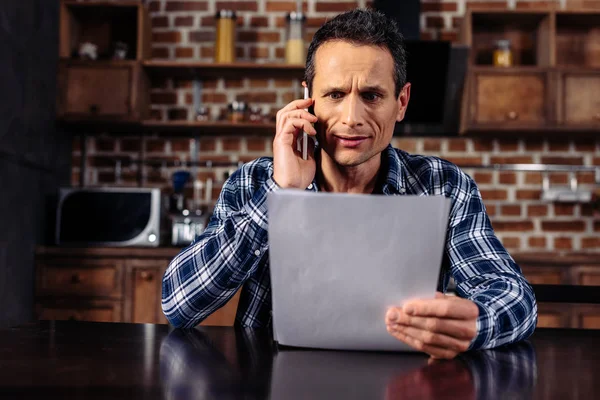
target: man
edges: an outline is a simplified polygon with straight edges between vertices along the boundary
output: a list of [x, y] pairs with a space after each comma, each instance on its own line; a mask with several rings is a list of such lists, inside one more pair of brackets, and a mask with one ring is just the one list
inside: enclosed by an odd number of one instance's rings
[[[315, 35], [308, 51], [306, 67], [306, 80], [312, 99], [293, 101], [278, 112], [272, 158], [261, 158], [245, 165], [226, 181], [207, 230], [171, 262], [163, 280], [163, 311], [173, 326], [193, 327], [225, 303], [244, 284], [235, 324], [252, 327], [269, 327], [271, 304], [268, 258], [266, 193], [284, 188], [298, 188], [315, 191], [397, 195], [441, 195], [452, 199], [442, 275], [439, 290], [445, 291], [451, 275], [456, 283], [458, 297], [438, 293], [435, 299], [418, 299], [388, 310], [385, 323], [390, 334], [411, 346], [436, 358], [451, 358], [469, 349], [490, 348], [527, 338], [534, 330], [537, 319], [537, 308], [533, 291], [510, 256], [495, 236], [474, 181], [453, 164], [438, 158], [412, 155], [390, 146], [395, 123], [403, 119], [410, 96], [410, 84], [406, 82], [406, 63], [402, 37], [395, 23], [376, 11], [356, 10], [340, 15], [324, 24]], [[303, 130], [318, 140], [318, 146], [305, 161], [296, 149], [296, 140]], [[303, 110], [314, 106], [314, 115]]]

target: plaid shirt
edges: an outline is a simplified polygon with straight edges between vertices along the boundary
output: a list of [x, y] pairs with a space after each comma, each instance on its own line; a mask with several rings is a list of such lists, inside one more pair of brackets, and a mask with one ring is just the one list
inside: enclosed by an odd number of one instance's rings
[[[415, 155], [388, 146], [383, 152], [382, 167], [387, 173], [378, 190], [385, 195], [439, 195], [451, 198], [451, 205], [444, 258], [438, 290], [445, 292], [452, 275], [458, 296], [471, 300], [478, 306], [477, 335], [470, 345], [472, 349], [495, 347], [527, 338], [534, 331], [537, 320], [537, 307], [533, 291], [519, 268], [494, 234], [478, 189], [474, 181], [454, 164], [436, 157]], [[233, 174], [224, 184], [208, 227], [193, 243], [172, 260], [163, 278], [162, 309], [172, 326], [188, 328], [195, 326], [228, 301], [243, 285], [236, 317], [236, 325], [257, 328], [271, 326], [271, 303], [267, 224], [267, 193], [280, 189], [272, 178], [273, 170], [272, 158], [264, 157], [246, 164]], [[306, 190], [318, 191], [317, 181], [313, 181]]]

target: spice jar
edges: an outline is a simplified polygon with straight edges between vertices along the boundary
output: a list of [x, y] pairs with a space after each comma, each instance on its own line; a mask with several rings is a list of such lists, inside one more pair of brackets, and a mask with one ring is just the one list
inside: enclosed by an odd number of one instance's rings
[[249, 118], [248, 116], [249, 122], [259, 123], [262, 122], [263, 118], [262, 111], [260, 107], [256, 106], [252, 106], [249, 110]]
[[235, 61], [235, 38], [236, 16], [235, 12], [231, 10], [221, 10], [216, 13], [215, 19], [217, 28], [215, 47], [215, 62], [220, 63], [231, 63]]
[[246, 122], [247, 103], [239, 101], [234, 101], [228, 105], [228, 120], [233, 123]]
[[209, 111], [207, 107], [205, 106], [200, 106], [196, 109], [196, 113], [195, 117], [196, 121], [207, 121], [210, 119], [209, 116]]
[[299, 12], [292, 12], [287, 15], [286, 47], [285, 56], [285, 60], [287, 64], [304, 64], [306, 60], [305, 47], [304, 43], [305, 23], [306, 18], [305, 15]]
[[496, 46], [493, 55], [493, 62], [494, 66], [501, 67], [509, 67], [513, 65], [513, 60], [512, 51], [510, 47], [510, 40], [503, 39], [496, 41]]

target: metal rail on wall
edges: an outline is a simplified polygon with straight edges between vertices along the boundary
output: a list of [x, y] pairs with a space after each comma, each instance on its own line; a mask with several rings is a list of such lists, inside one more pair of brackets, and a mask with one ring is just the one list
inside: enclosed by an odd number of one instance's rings
[[[600, 188], [600, 166], [583, 166], [569, 165], [547, 164], [491, 164], [489, 165], [461, 165], [461, 169], [489, 169], [499, 171], [530, 172], [538, 172], [542, 173], [542, 191], [541, 200], [551, 202], [579, 202], [584, 203], [593, 201], [594, 196], [594, 192]], [[569, 186], [565, 187], [551, 187], [549, 174], [556, 172], [569, 172]], [[577, 172], [594, 172], [595, 187], [582, 188], [579, 184], [577, 177]]]

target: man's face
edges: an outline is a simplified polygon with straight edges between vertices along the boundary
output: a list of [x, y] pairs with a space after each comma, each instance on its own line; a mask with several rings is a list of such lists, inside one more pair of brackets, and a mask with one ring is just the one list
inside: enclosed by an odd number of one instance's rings
[[356, 45], [342, 41], [331, 41], [325, 43], [318, 48], [315, 55], [315, 74], [312, 87], [312, 96], [315, 100], [314, 112], [318, 119], [317, 129], [319, 142], [324, 151], [340, 166], [349, 167], [357, 166], [380, 154], [390, 142], [393, 134], [395, 122], [403, 119], [410, 92], [410, 84], [406, 85], [397, 99], [395, 95], [394, 68], [393, 58], [387, 49], [374, 46]]

